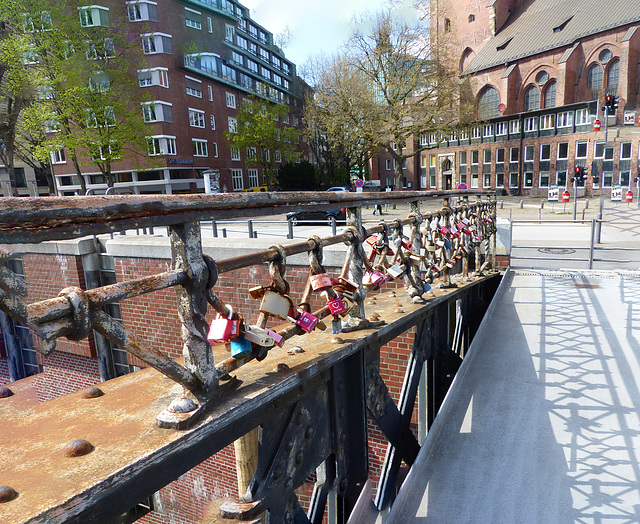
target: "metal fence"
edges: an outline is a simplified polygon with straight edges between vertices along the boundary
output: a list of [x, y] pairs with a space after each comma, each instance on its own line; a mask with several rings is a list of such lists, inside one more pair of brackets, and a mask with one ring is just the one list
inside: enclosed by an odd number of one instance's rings
[[[402, 459], [410, 466], [420, 446], [409, 428], [423, 366], [427, 362], [427, 424], [433, 418], [495, 287], [495, 277], [482, 278], [488, 268], [495, 267], [496, 199], [479, 192], [396, 192], [379, 194], [274, 193], [168, 196], [100, 196], [27, 199], [7, 198], [0, 210], [1, 261], [9, 261], [21, 243], [33, 243], [162, 226], [169, 229], [172, 254], [170, 271], [92, 289], [66, 288], [56, 297], [29, 304], [26, 283], [0, 264], [0, 309], [36, 333], [43, 355], [53, 351], [60, 336], [79, 341], [95, 331], [180, 385], [179, 390], [149, 374], [120, 386], [118, 398], [135, 398], [156, 387], [164, 407], [155, 417], [162, 433], [148, 436], [149, 406], [127, 406], [104, 397], [100, 416], [115, 411], [145, 422], [136, 431], [120, 429], [140, 446], [140, 450], [124, 459], [118, 451], [119, 417], [108, 418], [113, 428], [111, 455], [98, 458], [91, 440], [69, 443], [83, 459], [60, 465], [58, 493], [36, 497], [38, 470], [51, 471], [51, 457], [34, 455], [25, 463], [0, 463], [1, 517], [8, 522], [107, 522], [225, 446], [261, 427], [260, 446], [241, 501], [225, 506], [222, 514], [249, 521], [266, 511], [273, 522], [321, 522], [329, 500], [331, 520], [345, 523], [367, 478], [366, 413], [373, 417], [390, 443], [377, 497], [379, 509], [392, 502]], [[214, 260], [202, 253], [200, 222], [244, 216], [249, 217], [315, 208], [332, 209], [338, 204], [346, 208], [345, 230], [325, 238], [316, 237], [225, 260]], [[184, 362], [177, 362], [149, 344], [122, 321], [104, 312], [108, 305], [170, 287], [175, 289], [184, 346]], [[222, 302], [216, 292], [216, 281], [221, 274], [258, 264], [268, 264], [271, 283], [248, 290], [259, 302], [258, 321], [253, 326]], [[416, 332], [399, 403], [395, 405], [379, 372], [379, 347], [414, 327]], [[312, 346], [296, 370], [282, 378], [271, 374], [267, 357], [295, 336]], [[409, 217], [363, 227], [361, 206], [408, 201]], [[294, 303], [286, 274], [286, 257], [307, 252], [311, 270], [298, 303]], [[376, 313], [367, 316], [366, 297], [394, 279], [405, 283], [407, 297], [381, 296], [375, 305]], [[346, 256], [339, 275], [329, 276], [323, 266], [323, 247], [346, 243]], [[232, 356], [214, 363], [208, 306], [220, 315], [221, 331], [214, 342], [229, 346]], [[307, 513], [301, 509], [293, 490], [315, 471], [319, 478]], [[42, 429], [56, 420], [56, 410], [43, 404], [40, 425], [24, 432], [36, 447]], [[5, 428], [30, 423], [8, 408], [4, 411]], [[421, 200], [444, 198], [442, 209], [421, 214]], [[323, 292], [327, 305], [311, 312], [309, 297]], [[26, 467], [33, 475], [29, 486], [21, 482], [18, 471]], [[69, 420], [90, 433], [94, 420]], [[318, 333], [324, 319], [331, 320], [331, 336]], [[12, 395], [11, 387], [3, 388], [0, 403]], [[96, 486], [93, 469], [101, 479]], [[464, 280], [451, 280], [455, 272]], [[73, 486], [62, 488], [73, 477]]]

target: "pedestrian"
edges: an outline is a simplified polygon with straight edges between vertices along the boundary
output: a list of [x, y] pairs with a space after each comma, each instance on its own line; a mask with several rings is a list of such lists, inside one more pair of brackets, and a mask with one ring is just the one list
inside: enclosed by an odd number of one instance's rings
[[382, 215], [382, 208], [381, 204], [375, 204], [373, 212], [373, 216], [377, 214]]

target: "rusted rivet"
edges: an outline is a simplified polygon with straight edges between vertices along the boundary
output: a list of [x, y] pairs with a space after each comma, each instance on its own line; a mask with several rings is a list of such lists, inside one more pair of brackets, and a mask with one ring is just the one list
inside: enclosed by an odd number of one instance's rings
[[389, 292], [389, 297], [396, 297], [396, 296], [395, 292], [391, 292], [390, 294]]
[[8, 388], [6, 387], [0, 387], [0, 398], [7, 398], [13, 395], [15, 394]]
[[287, 488], [291, 488], [293, 485], [293, 481], [292, 477], [287, 477], [286, 481], [285, 482]]
[[380, 315], [377, 313], [371, 313], [369, 316], [372, 321], [378, 321], [380, 319]]
[[194, 401], [186, 397], [180, 397], [173, 400], [170, 404], [167, 409], [169, 412], [176, 413], [188, 413], [193, 411], [197, 409], [197, 406]]
[[395, 313], [404, 313], [403, 309], [400, 307], [395, 309]]
[[278, 372], [284, 372], [289, 370], [290, 369], [288, 365], [284, 363], [279, 363], [276, 368], [275, 371]]
[[282, 470], [279, 468], [275, 468], [272, 473], [272, 477], [274, 480], [278, 480], [282, 475]]
[[303, 459], [303, 454], [304, 453], [300, 452], [296, 455], [295, 459], [295, 463], [296, 465], [300, 465], [302, 463]]
[[331, 343], [337, 344], [341, 344], [345, 342], [344, 341], [341, 337], [336, 337], [338, 336], [331, 338]]
[[92, 444], [85, 440], [81, 439], [76, 439], [66, 445], [63, 451], [64, 456], [69, 457], [77, 457], [86, 455], [93, 451], [94, 447]]
[[308, 426], [305, 431], [305, 436], [304, 434], [305, 439], [310, 439], [313, 435], [314, 434], [314, 430], [312, 426]]
[[82, 391], [81, 396], [86, 399], [96, 398], [100, 397], [104, 395], [104, 393], [100, 388], [96, 387], [90, 387]]
[[287, 351], [287, 353], [293, 355], [291, 354], [303, 353], [305, 352], [303, 348], [299, 346], [294, 346]]
[[304, 420], [304, 415], [300, 412], [298, 412], [295, 417], [295, 422], [298, 426], [302, 424]]
[[0, 486], [0, 503], [3, 503], [8, 502], [14, 499], [18, 496], [18, 493], [12, 488], [8, 486]]

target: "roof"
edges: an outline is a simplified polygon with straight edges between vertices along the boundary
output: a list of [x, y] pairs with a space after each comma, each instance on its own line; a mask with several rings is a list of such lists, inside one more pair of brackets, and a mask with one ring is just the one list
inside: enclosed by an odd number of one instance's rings
[[581, 38], [640, 21], [640, 0], [571, 0], [529, 0], [510, 16], [508, 24], [502, 28], [496, 36], [490, 39], [464, 71], [463, 75], [474, 73], [493, 67], [507, 64], [516, 60], [550, 50], [572, 45]]

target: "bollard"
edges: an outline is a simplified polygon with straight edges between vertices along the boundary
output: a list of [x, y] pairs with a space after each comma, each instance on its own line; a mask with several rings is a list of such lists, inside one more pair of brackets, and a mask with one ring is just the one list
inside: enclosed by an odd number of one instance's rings
[[223, 228], [222, 230], [222, 234], [223, 238], [226, 238], [227, 237], [227, 233], [226, 228]]
[[253, 233], [253, 225], [252, 220], [248, 220], [248, 232], [249, 238], [254, 238]]
[[504, 209], [504, 201], [501, 201], [500, 204], [500, 209]]
[[287, 220], [288, 228], [287, 240], [288, 239], [292, 239], [294, 238], [293, 233], [293, 224], [291, 220]]
[[253, 237], [251, 238], [258, 238], [258, 234], [257, 231], [254, 231], [253, 233]]
[[523, 198], [520, 202], [520, 209], [523, 209], [524, 205], [524, 200]]
[[215, 220], [213, 220], [212, 223], [212, 233], [214, 238], [216, 238], [218, 237], [217, 224]]
[[544, 209], [544, 204], [545, 204], [544, 200], [541, 200], [541, 204], [540, 209]]

